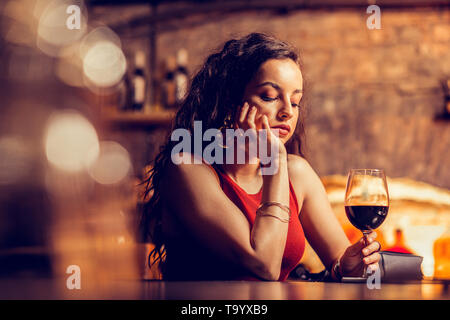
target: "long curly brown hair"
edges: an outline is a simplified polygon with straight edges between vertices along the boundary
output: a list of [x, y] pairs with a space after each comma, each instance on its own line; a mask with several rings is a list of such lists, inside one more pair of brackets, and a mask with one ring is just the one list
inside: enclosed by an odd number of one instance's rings
[[[291, 59], [301, 67], [298, 53], [292, 46], [269, 35], [258, 33], [252, 33], [244, 37], [227, 41], [219, 52], [210, 55], [191, 81], [190, 87], [176, 115], [171, 131], [182, 128], [193, 132], [194, 121], [201, 121], [203, 130], [222, 127], [226, 119], [235, 119], [236, 114], [243, 101], [244, 90], [262, 64], [269, 59]], [[162, 146], [143, 182], [146, 186], [144, 197], [151, 195], [150, 200], [143, 205], [139, 228], [139, 239], [143, 242], [153, 242], [154, 248], [149, 255], [148, 260], [159, 264], [160, 270], [165, 257], [164, 236], [162, 229], [162, 215], [164, 203], [162, 192], [162, 187], [171, 155], [172, 148], [179, 142], [170, 140], [170, 133], [165, 142]], [[304, 156], [304, 126], [302, 120], [304, 99], [302, 99], [299, 119], [295, 133], [286, 146], [288, 152]]]

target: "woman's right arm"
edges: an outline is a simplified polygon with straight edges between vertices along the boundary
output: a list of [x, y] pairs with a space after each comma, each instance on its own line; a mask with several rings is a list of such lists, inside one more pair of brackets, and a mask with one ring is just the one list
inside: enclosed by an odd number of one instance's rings
[[[270, 280], [278, 280], [287, 234], [288, 224], [269, 216], [257, 216], [252, 229], [244, 214], [224, 193], [215, 174], [206, 164], [195, 164], [192, 160], [191, 164], [170, 165], [167, 184], [170, 188], [170, 193], [175, 197], [175, 201], [170, 201], [171, 212], [176, 212], [188, 230], [210, 249], [219, 255], [235, 263], [239, 262], [247, 269], [263, 279]], [[278, 172], [274, 175], [264, 177], [263, 196], [263, 201], [274, 201], [289, 205], [289, 187], [287, 175], [287, 161], [281, 159]], [[286, 213], [276, 206], [269, 206], [266, 211], [284, 218]]]
[[[272, 217], [257, 215], [255, 221], [254, 225], [251, 231], [251, 239], [252, 247], [255, 251], [258, 257], [264, 262], [267, 267], [272, 280], [278, 280], [280, 274], [282, 258], [283, 257], [289, 223], [284, 223]], [[261, 202], [277, 202], [285, 205], [289, 207], [289, 184], [287, 162], [286, 157], [280, 160], [277, 174], [263, 176], [263, 190]], [[283, 212], [278, 206], [269, 206], [264, 211], [277, 216], [286, 217], [287, 213]]]

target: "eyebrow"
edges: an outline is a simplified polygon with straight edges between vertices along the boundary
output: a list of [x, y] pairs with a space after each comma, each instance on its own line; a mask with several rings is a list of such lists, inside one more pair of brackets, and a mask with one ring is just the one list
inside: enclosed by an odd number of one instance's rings
[[[281, 89], [279, 85], [273, 82], [267, 81], [258, 85], [257, 86], [257, 87], [261, 87], [264, 86], [269, 85], [278, 90], [280, 90]], [[301, 93], [304, 91], [300, 89], [295, 89], [293, 93], [295, 94], [297, 93]]]

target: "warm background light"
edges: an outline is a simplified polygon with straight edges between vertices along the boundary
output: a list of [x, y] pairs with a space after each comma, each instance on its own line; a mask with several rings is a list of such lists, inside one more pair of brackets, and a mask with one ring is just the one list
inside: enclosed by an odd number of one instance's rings
[[56, 63], [55, 73], [59, 80], [66, 84], [70, 86], [77, 87], [83, 87], [84, 85], [83, 62], [79, 54], [79, 43], [66, 47], [61, 50], [62, 56]]
[[83, 116], [77, 112], [69, 110], [56, 113], [50, 118], [45, 139], [45, 148], [48, 161], [60, 169], [73, 172], [82, 170], [95, 161], [99, 153], [99, 144], [97, 134], [95, 129], [89, 121]]
[[97, 159], [88, 170], [90, 175], [97, 183], [108, 185], [117, 183], [123, 180], [131, 171], [131, 162], [129, 154], [126, 149], [116, 142], [110, 141], [105, 141], [100, 143], [100, 152]]
[[[46, 6], [39, 19], [37, 45], [40, 50], [51, 56], [60, 56], [62, 51], [60, 50], [64, 47], [74, 43], [82, 38], [87, 30], [87, 16], [84, 14], [82, 1], [74, 1], [63, 0], [59, 1], [52, 1]], [[70, 16], [66, 11], [69, 6], [75, 4], [79, 6], [81, 11], [80, 24], [80, 29], [69, 29], [66, 24], [66, 23]]]
[[7, 17], [9, 23], [3, 23], [2, 28], [0, 28], [0, 33], [6, 41], [17, 45], [34, 46], [36, 39], [36, 33], [38, 22], [33, 13], [35, 12], [40, 15], [42, 10], [41, 7], [37, 5], [36, 1], [30, 0], [17, 0], [6, 2], [1, 13], [5, 17]]
[[87, 34], [81, 39], [79, 46], [79, 53], [81, 58], [84, 58], [90, 49], [98, 43], [103, 42], [110, 42], [120, 48], [122, 47], [121, 41], [118, 35], [111, 29], [105, 26], [99, 26], [94, 28]]
[[18, 136], [8, 135], [6, 136], [0, 136], [0, 185], [13, 184], [27, 177], [32, 167], [31, 153], [25, 140]]
[[435, 260], [433, 254], [433, 246], [435, 242], [445, 231], [447, 227], [444, 225], [419, 225], [421, 226], [413, 225], [409, 225], [405, 230], [405, 239], [410, 247], [414, 249], [415, 253], [423, 257], [422, 270], [424, 276], [431, 277], [434, 275], [435, 269]]
[[119, 83], [126, 71], [126, 59], [121, 49], [115, 44], [109, 41], [102, 41], [97, 43], [88, 50], [83, 60], [83, 69], [86, 76], [93, 84], [99, 87], [110, 87], [118, 83]]

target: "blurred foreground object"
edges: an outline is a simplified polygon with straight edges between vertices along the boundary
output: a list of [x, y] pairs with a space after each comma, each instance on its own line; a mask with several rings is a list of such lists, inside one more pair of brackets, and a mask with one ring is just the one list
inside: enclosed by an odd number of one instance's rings
[[434, 244], [435, 269], [434, 273], [434, 277], [440, 279], [450, 279], [450, 227]]

